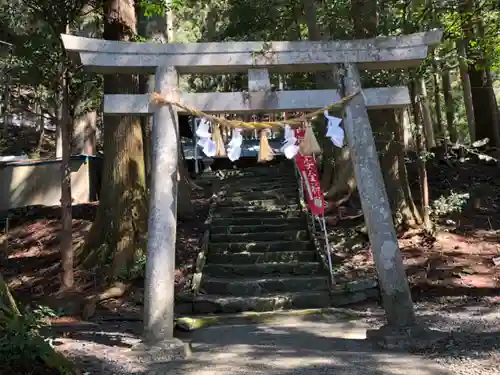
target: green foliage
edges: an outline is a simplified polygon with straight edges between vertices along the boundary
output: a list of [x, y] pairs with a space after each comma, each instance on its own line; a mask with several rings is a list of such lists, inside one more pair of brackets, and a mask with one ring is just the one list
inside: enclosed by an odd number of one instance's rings
[[147, 257], [145, 253], [140, 253], [142, 254], [136, 254], [134, 261], [134, 264], [130, 268], [126, 277], [127, 280], [143, 279], [145, 275]]
[[463, 208], [467, 202], [470, 196], [470, 193], [456, 193], [452, 191], [449, 196], [441, 196], [433, 202], [431, 210], [432, 215], [437, 217], [441, 217], [455, 212], [461, 212]]
[[181, 0], [139, 0], [138, 2], [141, 9], [145, 17], [161, 16], [165, 15], [168, 11], [172, 9], [178, 11], [184, 7], [188, 5], [189, 1]]
[[10, 319], [2, 319], [2, 323], [0, 326], [0, 373], [8, 373], [9, 369], [14, 368], [19, 368], [21, 364], [44, 363], [62, 372], [62, 375], [73, 373], [70, 368], [60, 367], [61, 363], [54, 363], [54, 352], [49, 339], [42, 336], [40, 331], [47, 325], [47, 319], [58, 315], [48, 307], [39, 306], [21, 315]]
[[421, 152], [420, 156], [419, 157], [422, 161], [422, 162], [426, 163], [431, 160], [434, 159], [435, 155], [434, 153], [429, 151], [424, 151], [426, 152]]
[[118, 281], [129, 282], [136, 280], [140, 280], [144, 279], [145, 275], [146, 266], [147, 258], [146, 254], [142, 252], [136, 252], [133, 263], [122, 272], [118, 277]]
[[[32, 0], [15, 0], [11, 2], [0, 2], [0, 25], [8, 41], [16, 45], [12, 60], [0, 58], [0, 69], [11, 71], [14, 85], [31, 89], [21, 98], [14, 98], [22, 108], [37, 102], [43, 103], [44, 111], [55, 118], [58, 98], [58, 72], [65, 59], [59, 40], [59, 33], [64, 31], [67, 24], [76, 29], [83, 23], [88, 22], [89, 14], [82, 16], [81, 10], [86, 1]], [[278, 0], [259, 1], [215, 0], [204, 2], [193, 0], [138, 0], [138, 8], [148, 20], [156, 16], [164, 17], [167, 12], [172, 10], [175, 14], [175, 38], [176, 42], [251, 40], [298, 40], [307, 38], [307, 28], [301, 0], [282, 1]], [[388, 2], [378, 1], [379, 14], [378, 35], [395, 35], [441, 27], [445, 29], [445, 39], [435, 55], [449, 66], [456, 66], [455, 38], [462, 37], [462, 24], [470, 19], [481, 18], [485, 27], [484, 38], [469, 41], [471, 50], [482, 50], [486, 55], [486, 63], [497, 72], [500, 66], [500, 34], [497, 20], [500, 13], [493, 0], [487, 0], [474, 12], [459, 11], [459, 1], [414, 1], [392, 0]], [[353, 31], [351, 1], [346, 0], [316, 3], [317, 23], [331, 39], [345, 39], [351, 37]], [[99, 94], [103, 82], [95, 75], [85, 74], [73, 66], [71, 89], [75, 114], [81, 114], [98, 107], [101, 98]], [[204, 76], [192, 76], [187, 80], [192, 91], [231, 91], [245, 88], [245, 76], [238, 74], [208, 78]], [[402, 71], [372, 73], [372, 85], [406, 84], [408, 76]], [[314, 78], [309, 74], [293, 74], [282, 77], [288, 88], [306, 89], [313, 86]], [[421, 74], [427, 75], [434, 62], [432, 56], [421, 70]], [[147, 41], [144, 37], [137, 36], [136, 41]], [[97, 18], [100, 10], [95, 9], [93, 13]]]
[[101, 84], [95, 75], [91, 75], [82, 71], [80, 67], [74, 66], [67, 58], [60, 39], [60, 34], [82, 22], [82, 9], [88, 2], [83, 0], [67, 1], [50, 0], [46, 1], [30, 0], [18, 0], [14, 6], [10, 3], [0, 3], [0, 27], [4, 33], [6, 41], [14, 46], [11, 55], [2, 59], [0, 66], [4, 74], [10, 74], [12, 87], [16, 87], [18, 95], [13, 96], [13, 107], [23, 111], [28, 110], [36, 103], [42, 107], [43, 112], [49, 115], [55, 123], [57, 119], [57, 109], [60, 98], [61, 82], [60, 77], [62, 70], [66, 68], [70, 68], [70, 97], [72, 114], [78, 116], [97, 107], [99, 103], [98, 90]]
[[143, 0], [139, 2], [140, 7], [143, 12], [144, 12], [144, 16], [147, 17], [151, 17], [154, 15], [162, 15], [166, 14], [167, 10], [167, 5], [166, 1], [158, 0]]

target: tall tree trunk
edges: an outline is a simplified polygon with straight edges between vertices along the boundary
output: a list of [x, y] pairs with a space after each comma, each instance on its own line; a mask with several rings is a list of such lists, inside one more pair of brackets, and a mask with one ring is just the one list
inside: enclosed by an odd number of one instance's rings
[[[350, 197], [356, 189], [356, 182], [349, 149], [345, 147], [341, 149], [334, 149], [334, 177], [330, 188], [327, 194], [327, 198], [335, 200], [342, 200], [346, 197]], [[367, 38], [376, 35], [378, 23], [377, 0], [351, 0], [351, 10], [350, 17], [354, 26], [354, 38]]]
[[322, 33], [318, 24], [317, 19], [317, 11], [315, 2], [308, 1], [306, 0], [302, 0], [302, 5], [304, 13], [304, 17], [307, 25], [308, 31], [308, 36], [309, 40], [314, 41], [319, 41], [323, 39]]
[[83, 146], [84, 154], [89, 155], [93, 155], [93, 156], [97, 155], [97, 115], [98, 117], [97, 111], [93, 111], [86, 114], [86, 122], [84, 143]]
[[404, 156], [404, 148], [403, 127], [397, 120], [395, 111], [391, 109], [384, 110], [372, 111], [370, 120], [377, 132], [375, 138], [377, 145], [377, 150], [380, 156], [380, 162], [384, 179], [394, 218], [395, 225], [409, 226], [413, 227], [421, 224], [421, 218], [412, 198], [410, 190]]
[[486, 53], [481, 46], [481, 40], [484, 36], [484, 31], [480, 14], [475, 14], [475, 5], [474, 0], [467, 0], [461, 2], [459, 7], [462, 18], [462, 29], [465, 36], [468, 41], [478, 41], [476, 48], [473, 48], [469, 42], [466, 46], [466, 51], [469, 61], [468, 70], [470, 79], [472, 99], [475, 121], [475, 140], [479, 140], [489, 138], [489, 147], [500, 147], [500, 137], [497, 120], [497, 104], [494, 98], [490, 69], [487, 65]]
[[197, 187], [190, 179], [187, 170], [185, 160], [185, 156], [183, 148], [179, 138], [179, 165], [178, 169], [179, 173], [179, 182], [177, 202], [177, 215], [178, 219], [183, 220], [188, 220], [193, 218], [195, 214], [195, 208], [192, 202], [191, 197], [193, 187]]
[[[62, 158], [63, 150], [63, 139], [62, 130], [58, 121], [56, 124], [56, 158]], [[58, 111], [61, 111], [61, 108], [58, 108]], [[61, 104], [58, 104], [58, 106], [61, 106]]]
[[[355, 189], [355, 184], [354, 171], [349, 156], [349, 151], [347, 147], [341, 149], [334, 147], [330, 140], [324, 137], [322, 143], [323, 147], [322, 164], [322, 174], [321, 185], [323, 189], [327, 190], [326, 198], [336, 200], [350, 196]], [[307, 0], [302, 0], [302, 6], [308, 30], [308, 39], [312, 41], [319, 41], [327, 38], [326, 31], [322, 31], [319, 26], [317, 20], [317, 11], [315, 3]], [[334, 77], [335, 69], [330, 72], [320, 72], [315, 74], [316, 88], [319, 89], [334, 88], [337, 84]], [[341, 163], [337, 161], [340, 157], [345, 156], [345, 163], [342, 163], [345, 172], [349, 175], [351, 184], [345, 187], [336, 182], [338, 179], [336, 165]], [[325, 135], [324, 126], [324, 117], [319, 115], [314, 125], [321, 129], [321, 133]], [[340, 196], [331, 190], [342, 187], [342, 192], [343, 196]]]
[[166, 17], [166, 28], [167, 40], [170, 44], [174, 42], [175, 34], [175, 9], [172, 5], [172, 1], [171, 0], [166, 3], [169, 5], [167, 10]]
[[468, 70], [468, 66], [466, 58], [466, 45], [467, 43], [465, 39], [456, 39], [456, 46], [459, 64], [463, 93], [465, 107], [468, 126], [471, 141], [475, 141], [475, 128], [476, 130], [474, 110], [472, 98], [472, 92], [470, 79]]
[[62, 289], [69, 289], [73, 288], [74, 280], [73, 267], [74, 269], [74, 252], [72, 244], [72, 203], [71, 180], [71, 152], [72, 126], [71, 117], [69, 111], [69, 80], [66, 62], [64, 61], [61, 74], [62, 104], [62, 110], [58, 119], [61, 131], [62, 145], [61, 176], [61, 216], [62, 226], [60, 246], [62, 273]]
[[[383, 175], [396, 224], [404, 226], [413, 226], [421, 224], [421, 219], [410, 192], [408, 177], [404, 160], [404, 131], [401, 123], [397, 121], [397, 117], [393, 109], [387, 110], [375, 110], [369, 112], [370, 120], [372, 125], [378, 152], [380, 156]], [[377, 0], [351, 0], [351, 19], [353, 19], [355, 38], [369, 38], [377, 35], [378, 17]], [[350, 173], [341, 177], [347, 177], [346, 182], [351, 180]], [[364, 82], [370, 81], [369, 77]]]
[[414, 143], [409, 115], [408, 109], [406, 108], [402, 108], [399, 113], [399, 117], [398, 122], [402, 124], [403, 130], [403, 140], [404, 150], [405, 152], [413, 148], [414, 148]]
[[37, 111], [34, 112], [36, 112], [38, 116], [37, 117], [38, 137], [36, 150], [37, 154], [40, 154], [41, 148], [42, 150], [45, 134], [45, 129], [44, 118], [43, 107], [41, 101], [41, 99], [37, 99]]
[[422, 123], [425, 111], [424, 105], [425, 106], [419, 86], [417, 90], [417, 88], [421, 83], [416, 84], [413, 79], [410, 85], [410, 92], [414, 116], [416, 140], [417, 160], [418, 171], [419, 175], [422, 201], [421, 203], [422, 207], [421, 208], [424, 226], [428, 231], [432, 231], [432, 223], [430, 219], [429, 193], [428, 186], [428, 182], [426, 166], [426, 144], [424, 138], [424, 130]]
[[443, 93], [445, 106], [446, 120], [446, 140], [450, 140], [452, 143], [456, 143], [459, 139], [457, 129], [455, 125], [454, 118], [454, 106], [452, 94], [452, 88], [451, 81], [450, 72], [446, 67], [442, 72]]
[[97, 151], [96, 149], [97, 133], [97, 111], [92, 111], [84, 114], [74, 119], [74, 134], [73, 138], [74, 144], [73, 152], [88, 155], [96, 155]]
[[445, 138], [446, 140], [445, 132], [445, 128], [443, 124], [442, 117], [441, 97], [440, 96], [441, 91], [440, 86], [440, 76], [438, 72], [440, 67], [434, 65], [433, 77], [434, 99], [435, 103], [436, 121], [437, 135], [438, 135], [436, 144], [437, 143], [442, 145], [446, 145]]
[[11, 105], [11, 77], [9, 72], [7, 72], [5, 76], [4, 98], [3, 113], [3, 125], [2, 134], [5, 138], [8, 134], [8, 128], [10, 124], [10, 120], [11, 118], [10, 114], [11, 108], [10, 103]]
[[333, 151], [334, 156], [333, 159], [333, 178], [330, 189], [326, 192], [326, 199], [337, 201], [338, 200], [342, 200], [351, 196], [356, 190], [356, 181], [350, 155], [350, 151], [348, 147], [344, 147], [342, 148], [334, 148]]
[[[149, 189], [151, 177], [152, 161], [152, 127], [153, 125], [152, 116], [145, 116], [140, 119], [141, 123], [141, 127], [143, 142], [143, 148], [145, 168], [146, 184], [147, 188]], [[154, 90], [154, 80], [153, 76], [139, 76], [139, 93], [152, 93]]]
[[[201, 30], [201, 41], [205, 42], [209, 42], [213, 41], [216, 34], [217, 30], [216, 28], [220, 10], [213, 2], [207, 2], [205, 6], [205, 10], [206, 15], [203, 22]], [[171, 24], [173, 20], [173, 17], [169, 17], [169, 23]], [[174, 40], [172, 36], [170, 40]]]
[[[498, 106], [493, 86], [493, 79], [491, 71], [491, 65], [488, 57], [485, 51], [481, 50], [481, 66], [484, 70], [483, 72], [484, 76], [483, 81], [487, 89], [487, 93], [489, 97], [488, 103], [490, 110], [489, 116], [491, 120], [491, 131], [493, 139], [491, 143], [493, 147], [500, 147], [500, 122], [498, 110]], [[485, 36], [485, 29], [484, 20], [480, 17], [476, 21], [477, 35], [479, 40], [484, 40]]]
[[[142, 131], [139, 118], [130, 116], [124, 117], [105, 117], [104, 132], [104, 162], [100, 203], [98, 213], [88, 238], [87, 249], [93, 250], [86, 259], [101, 262], [112, 259], [112, 265], [109, 277], [116, 278], [127, 272], [136, 256], [146, 253], [147, 211], [148, 203], [146, 187]], [[108, 0], [103, 3], [104, 13], [104, 39], [128, 41], [136, 33], [136, 20], [133, 0]], [[131, 94], [138, 93], [138, 77], [118, 74], [104, 77], [104, 93], [109, 94], [126, 93]]]
[[[482, 62], [484, 69], [485, 84], [488, 89], [489, 99], [488, 103], [490, 107], [491, 111], [490, 115], [491, 119], [491, 131], [493, 134], [493, 145], [498, 148], [500, 147], [500, 115], [499, 115], [497, 99], [493, 87], [493, 76], [491, 72], [491, 65], [489, 60], [486, 55], [486, 52], [482, 51], [482, 55], [483, 59]], [[477, 22], [477, 30], [478, 36], [480, 40], [484, 40], [485, 36], [484, 21], [481, 17]]]
[[[61, 182], [61, 221], [62, 227], [60, 241], [61, 265], [62, 270], [61, 281], [61, 288], [65, 290], [72, 289], [74, 284], [74, 251], [72, 241], [72, 202], [71, 179], [71, 168], [72, 132], [73, 124], [71, 120], [70, 109], [70, 87], [69, 62], [64, 55], [60, 67], [59, 76], [60, 96], [59, 98], [58, 129], [60, 129], [62, 153], [60, 170]], [[68, 24], [62, 31], [69, 35], [70, 29]]]
[[475, 140], [480, 140], [488, 137], [490, 147], [500, 147], [500, 143], [498, 133], [496, 126], [496, 113], [497, 109], [495, 108], [496, 102], [493, 101], [494, 93], [492, 86], [487, 86], [492, 82], [489, 69], [481, 69], [480, 64], [481, 62], [469, 65], [469, 73], [471, 84], [471, 88], [474, 110], [474, 114], [476, 127], [475, 132]]
[[423, 130], [425, 135], [425, 139], [424, 140], [428, 150], [436, 146], [431, 113], [430, 106], [427, 94], [425, 79], [423, 77], [419, 79], [419, 87], [422, 109]]

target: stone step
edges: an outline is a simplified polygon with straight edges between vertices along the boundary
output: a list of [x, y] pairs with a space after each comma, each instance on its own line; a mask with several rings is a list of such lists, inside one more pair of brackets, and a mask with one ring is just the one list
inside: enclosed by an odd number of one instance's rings
[[203, 275], [228, 278], [229, 279], [241, 277], [257, 277], [277, 275], [281, 276], [306, 275], [317, 275], [326, 274], [327, 271], [325, 270], [320, 262], [304, 262], [300, 263], [268, 263], [246, 264], [206, 264], [203, 269]]
[[200, 175], [196, 176], [196, 180], [199, 181], [219, 181], [223, 179], [223, 176], [216, 172], [204, 172]]
[[245, 204], [234, 206], [222, 206], [218, 205], [216, 208], [216, 212], [223, 212], [225, 211], [233, 213], [234, 212], [276, 212], [276, 211], [280, 212], [285, 211], [300, 210], [299, 204], [297, 203], [286, 202], [285, 204], [280, 204], [258, 205], [249, 205]]
[[253, 311], [260, 312], [293, 309], [318, 308], [329, 307], [331, 303], [330, 293], [327, 291], [303, 291], [295, 293], [286, 293], [256, 297], [243, 296], [238, 297], [211, 295], [201, 295], [196, 297], [193, 304], [194, 313], [237, 313], [245, 311]]
[[238, 191], [227, 191], [225, 194], [226, 199], [233, 199], [256, 200], [272, 198], [281, 199], [291, 197], [298, 198], [298, 190], [296, 187], [292, 188], [287, 187], [283, 187], [278, 189], [257, 189], [255, 190], [241, 189]]
[[231, 209], [233, 208], [225, 208], [217, 209], [215, 213], [214, 212], [214, 217], [223, 218], [279, 218], [281, 219], [296, 218], [300, 217], [304, 214], [298, 209], [298, 205], [292, 206], [284, 206], [270, 210], [243, 208]]
[[266, 181], [254, 180], [252, 181], [222, 181], [220, 185], [222, 189], [229, 191], [252, 191], [271, 190], [275, 189], [288, 188], [298, 190], [298, 181]]
[[207, 179], [220, 179], [220, 177], [217, 172], [211, 171], [203, 171], [199, 176], [198, 174], [197, 179], [202, 179], [200, 180]]
[[245, 186], [253, 187], [261, 185], [263, 186], [270, 185], [281, 185], [283, 186], [296, 185], [299, 183], [299, 179], [294, 176], [288, 176], [285, 178], [281, 176], [270, 176], [268, 177], [259, 177], [251, 178], [253, 177], [235, 178], [228, 178], [221, 180], [221, 185], [226, 185], [240, 187], [247, 187]]
[[259, 168], [247, 168], [236, 170], [229, 170], [221, 171], [221, 173], [228, 178], [245, 177], [255, 177], [278, 176], [287, 176], [294, 175], [295, 171], [294, 167], [292, 166], [269, 167]]
[[276, 175], [272, 175], [268, 176], [242, 176], [232, 177], [226, 178], [221, 181], [222, 185], [239, 186], [249, 186], [264, 185], [273, 184], [294, 185], [298, 185], [298, 179], [293, 175], [284, 176]]
[[306, 251], [311, 249], [311, 244], [309, 241], [289, 240], [274, 240], [276, 241], [232, 242], [225, 242], [209, 243], [209, 250], [210, 252], [209, 257], [212, 253], [223, 254], [250, 252], [258, 252], [256, 253], [271, 252]]
[[315, 251], [302, 250], [304, 251], [287, 251], [265, 252], [241, 252], [237, 253], [233, 252], [221, 253], [210, 253], [208, 256], [208, 261], [207, 266], [210, 264], [221, 264], [244, 265], [267, 263], [290, 263], [313, 262], [317, 260], [317, 255]]
[[298, 205], [298, 196], [293, 197], [286, 197], [265, 199], [249, 200], [245, 199], [241, 197], [231, 198], [227, 198], [222, 201], [218, 203], [218, 207], [239, 207], [243, 206], [250, 207], [263, 207], [274, 206], [291, 205]]
[[216, 183], [220, 183], [220, 178], [216, 177], [204, 177], [198, 178], [196, 179], [196, 183], [199, 185], [208, 185]]
[[287, 185], [275, 183], [267, 184], [262, 185], [256, 184], [244, 184], [246, 185], [240, 184], [239, 186], [235, 185], [229, 185], [224, 186], [225, 190], [226, 190], [226, 194], [230, 194], [247, 193], [256, 191], [261, 192], [275, 191], [280, 192], [290, 192], [297, 191], [298, 187], [298, 183], [292, 184], [287, 184]]
[[287, 221], [280, 220], [278, 223], [271, 222], [270, 224], [266, 223], [262, 224], [240, 225], [220, 225], [212, 225], [210, 228], [210, 234], [234, 234], [247, 233], [270, 232], [281, 232], [289, 230], [298, 230], [306, 227], [306, 224], [304, 220], [292, 221], [287, 220]]
[[265, 232], [266, 227], [261, 227], [262, 232], [239, 233], [221, 234], [211, 234], [210, 239], [212, 243], [227, 242], [233, 243], [233, 242], [256, 241], [279, 241], [308, 240], [308, 234], [307, 230], [289, 230], [281, 232]]
[[201, 288], [205, 293], [215, 295], [244, 296], [261, 296], [278, 293], [288, 293], [292, 292], [329, 290], [329, 281], [327, 276], [308, 276], [295, 276], [287, 277], [279, 276], [259, 278], [246, 278], [234, 279], [216, 278], [208, 276], [202, 277]]
[[304, 215], [299, 217], [285, 218], [287, 219], [272, 217], [233, 217], [229, 218], [225, 217], [213, 217], [212, 222], [212, 226], [216, 227], [231, 226], [258, 226], [287, 225], [299, 225], [302, 227], [307, 225]]
[[257, 176], [282, 175], [284, 176], [296, 173], [295, 172], [295, 168], [292, 163], [290, 166], [282, 166], [268, 167], [260, 168], [262, 167], [252, 168], [246, 168], [226, 170], [221, 170], [220, 173], [225, 176]]
[[274, 172], [267, 175], [254, 175], [252, 174], [227, 176], [223, 178], [223, 182], [241, 182], [252, 183], [263, 182], [268, 183], [278, 181], [284, 181], [293, 183], [294, 182], [296, 183], [298, 180], [296, 175], [291, 173], [283, 174], [278, 172]]

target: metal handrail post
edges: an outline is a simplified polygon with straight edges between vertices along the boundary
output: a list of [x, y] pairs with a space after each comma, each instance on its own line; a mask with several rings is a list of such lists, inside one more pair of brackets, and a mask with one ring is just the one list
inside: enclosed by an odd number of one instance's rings
[[[324, 216], [319, 217], [311, 214], [310, 210], [308, 209], [306, 203], [306, 210], [308, 217], [312, 219], [313, 226], [313, 230], [315, 230], [315, 220], [319, 221], [322, 231], [324, 232], [325, 248], [327, 255], [329, 271], [332, 285], [336, 285], [335, 281], [332, 262], [331, 257], [331, 250], [327, 235], [326, 222]], [[294, 159], [294, 164], [295, 170], [299, 178], [300, 185], [299, 190], [299, 196], [301, 200], [305, 201], [303, 178]]]

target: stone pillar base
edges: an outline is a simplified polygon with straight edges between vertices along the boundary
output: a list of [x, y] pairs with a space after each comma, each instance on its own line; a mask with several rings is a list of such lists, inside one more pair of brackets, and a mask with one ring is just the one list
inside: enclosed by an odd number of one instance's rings
[[377, 345], [385, 349], [394, 350], [405, 351], [422, 350], [431, 348], [439, 342], [446, 341], [449, 337], [449, 333], [430, 329], [418, 324], [417, 325], [406, 327], [394, 327], [389, 325], [385, 325], [376, 330], [367, 330], [366, 335], [367, 340], [374, 342]]
[[156, 343], [152, 343], [142, 342], [135, 346], [131, 349], [132, 353], [136, 356], [143, 362], [151, 363], [160, 362], [164, 362], [179, 359], [183, 359], [188, 358], [191, 354], [191, 347], [190, 343], [181, 341], [181, 340], [174, 338], [172, 339], [166, 340]]

